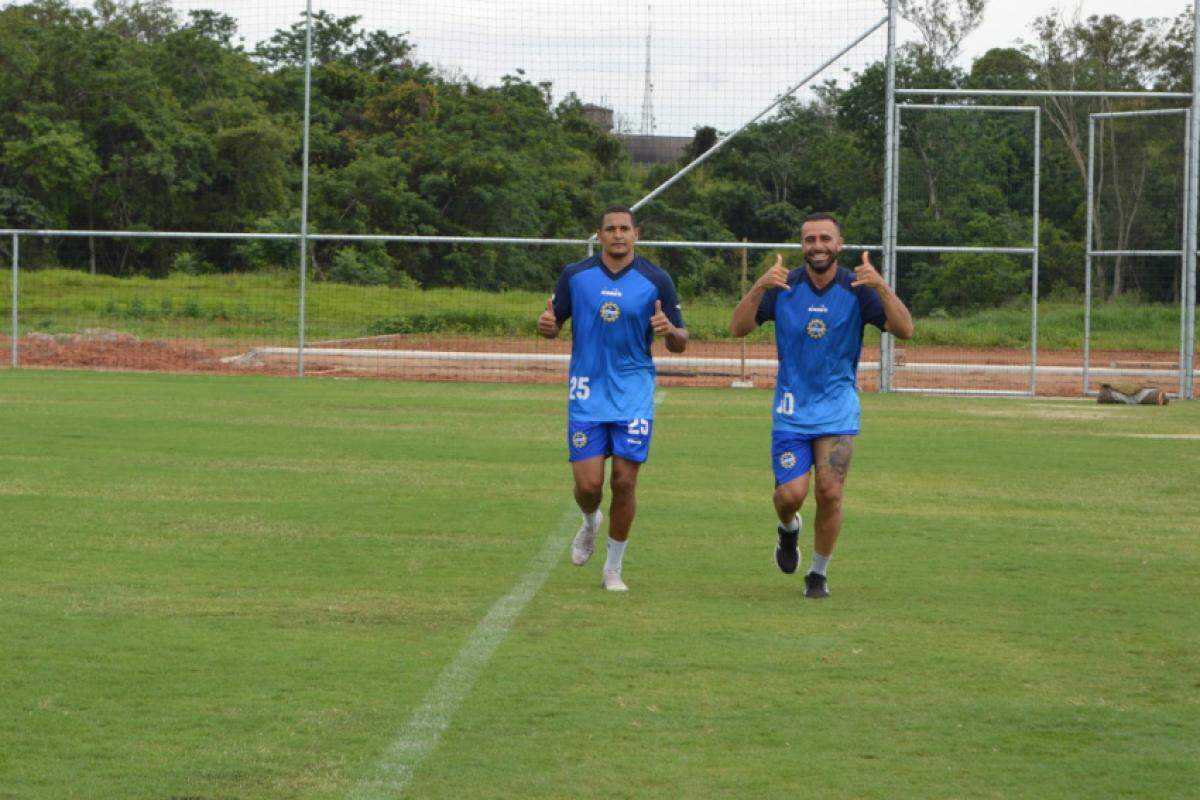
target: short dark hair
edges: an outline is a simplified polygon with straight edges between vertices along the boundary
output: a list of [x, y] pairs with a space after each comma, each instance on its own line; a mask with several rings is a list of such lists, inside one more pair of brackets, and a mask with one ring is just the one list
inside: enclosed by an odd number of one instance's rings
[[621, 213], [628, 214], [631, 220], [632, 225], [635, 229], [638, 225], [633, 211], [629, 207], [622, 205], [609, 205], [599, 216], [597, 222], [597, 230], [601, 229], [604, 223], [604, 219], [608, 214], [617, 213]]
[[803, 220], [802, 225], [805, 223], [819, 221], [828, 221], [833, 222], [840, 235], [842, 231], [840, 223], [832, 214], [825, 212], [817, 212], [809, 215]]

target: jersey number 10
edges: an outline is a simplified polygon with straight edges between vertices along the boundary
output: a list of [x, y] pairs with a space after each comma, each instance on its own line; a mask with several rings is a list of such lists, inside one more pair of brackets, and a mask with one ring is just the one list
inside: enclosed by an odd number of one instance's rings
[[782, 415], [791, 416], [794, 412], [794, 395], [790, 392], [783, 392], [781, 396], [779, 405], [775, 410], [775, 412]]

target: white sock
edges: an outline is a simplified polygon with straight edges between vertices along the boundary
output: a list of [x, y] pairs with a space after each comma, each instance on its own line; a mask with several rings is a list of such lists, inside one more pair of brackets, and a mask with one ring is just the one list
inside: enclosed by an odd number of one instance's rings
[[607, 556], [604, 571], [619, 574], [621, 573], [624, 550], [627, 543], [626, 541], [617, 541], [610, 537], [607, 539]]
[[792, 532], [799, 531], [801, 526], [801, 520], [799, 514], [793, 516], [791, 520], [787, 523], [782, 525], [785, 530]]
[[812, 555], [810, 571], [826, 577], [828, 565], [833, 555], [824, 556], [814, 551]]
[[594, 530], [600, 525], [600, 512], [598, 508], [592, 512], [588, 513], [583, 513], [584, 524], [588, 526], [589, 529]]

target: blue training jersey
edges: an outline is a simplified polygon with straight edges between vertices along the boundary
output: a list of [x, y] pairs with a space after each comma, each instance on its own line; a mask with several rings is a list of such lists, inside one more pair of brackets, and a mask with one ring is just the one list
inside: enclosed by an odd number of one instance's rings
[[866, 286], [851, 287], [856, 273], [839, 265], [834, 279], [820, 291], [813, 286], [805, 268], [793, 269], [788, 276], [789, 289], [770, 289], [763, 296], [756, 315], [758, 324], [774, 320], [779, 369], [774, 399], [773, 429], [807, 435], [849, 434], [858, 432], [860, 407], [856, 383], [856, 375], [865, 325], [869, 323], [884, 331], [886, 316], [878, 291]]
[[620, 273], [611, 273], [597, 255], [565, 267], [557, 283], [552, 301], [554, 313], [559, 323], [572, 319], [572, 352], [570, 361], [568, 414], [571, 420], [590, 422], [625, 422], [635, 419], [653, 419], [655, 379], [656, 373], [651, 353], [654, 334], [649, 322], [655, 311], [656, 301], [661, 300], [663, 311], [675, 327], [684, 327], [675, 287], [669, 275], [659, 267], [639, 256]]

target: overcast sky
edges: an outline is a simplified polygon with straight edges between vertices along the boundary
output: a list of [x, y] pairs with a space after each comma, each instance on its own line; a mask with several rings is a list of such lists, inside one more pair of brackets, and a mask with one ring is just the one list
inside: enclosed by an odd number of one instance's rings
[[[363, 27], [408, 33], [418, 59], [437, 65], [442, 71], [490, 84], [521, 68], [530, 80], [551, 82], [556, 100], [572, 90], [584, 101], [613, 107], [619, 126], [634, 133], [642, 130], [647, 32], [652, 38], [650, 73], [654, 133], [688, 135], [700, 124], [728, 131], [744, 123], [886, 15], [884, 0], [418, 0], [314, 0], [314, 5], [338, 16], [360, 15]], [[1030, 24], [1054, 6], [1044, 0], [990, 0], [983, 25], [965, 40], [961, 66], [993, 47], [1012, 46], [1018, 38], [1031, 39]], [[178, 8], [215, 7], [238, 18], [248, 46], [299, 17], [305, 0], [177, 0]], [[1125, 18], [1177, 15], [1188, 7], [1182, 0], [1067, 0], [1061, 5], [1070, 17], [1079, 6], [1083, 15], [1115, 13]], [[836, 78], [845, 84], [863, 66], [882, 59], [886, 45], [886, 28], [875, 33], [816, 79]], [[916, 30], [902, 22], [898, 40], [918, 40]]]
[[[966, 41], [966, 55], [977, 56], [993, 47], [1005, 46], [1019, 38], [1031, 39], [1030, 25], [1035, 18], [1047, 13], [1047, 9], [1055, 5], [1044, 0], [990, 0], [983, 23]], [[1082, 8], [1082, 16], [1114, 14], [1126, 19], [1154, 17], [1174, 17], [1187, 10], [1190, 4], [1179, 0], [1085, 0], [1081, 3], [1065, 2], [1058, 4], [1070, 17], [1076, 8]]]

